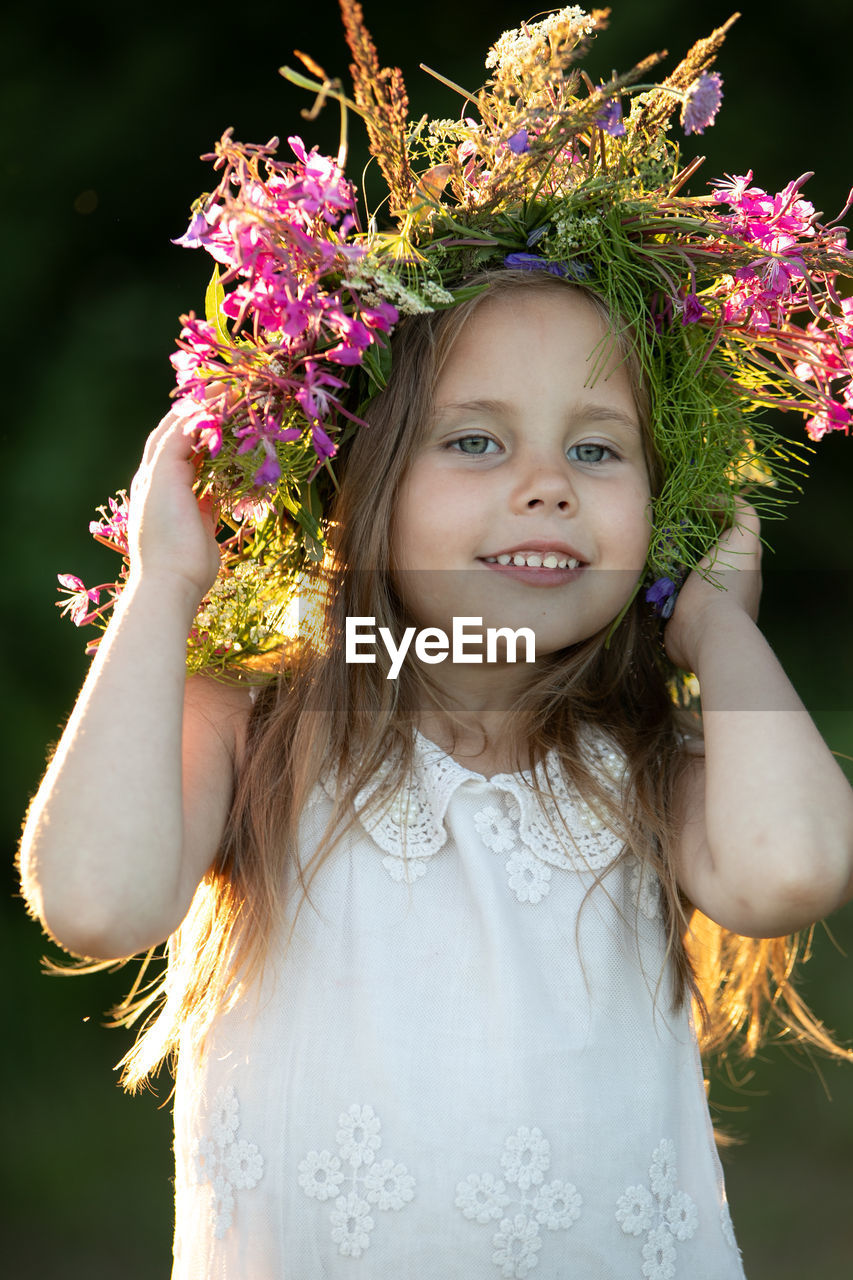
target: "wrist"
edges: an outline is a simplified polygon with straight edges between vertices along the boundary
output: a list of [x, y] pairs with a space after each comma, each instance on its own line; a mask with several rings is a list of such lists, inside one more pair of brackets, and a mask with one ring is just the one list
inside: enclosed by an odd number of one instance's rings
[[138, 604], [149, 610], [170, 613], [185, 622], [187, 633], [205, 594], [198, 585], [181, 573], [164, 568], [153, 571], [132, 568], [117, 605], [117, 610], [124, 611]]

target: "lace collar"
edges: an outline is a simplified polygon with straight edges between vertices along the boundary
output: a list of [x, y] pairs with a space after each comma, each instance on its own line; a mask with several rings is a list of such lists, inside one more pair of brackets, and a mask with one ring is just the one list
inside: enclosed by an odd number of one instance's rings
[[[549, 751], [544, 768], [518, 773], [501, 773], [488, 778], [463, 766], [416, 730], [410, 783], [382, 802], [375, 798], [392, 765], [389, 761], [354, 799], [360, 825], [385, 855], [385, 865], [396, 877], [408, 863], [415, 877], [426, 871], [425, 861], [439, 852], [447, 842], [446, 814], [453, 796], [462, 787], [474, 785], [484, 794], [483, 807], [473, 816], [478, 834], [485, 844], [500, 851], [519, 840], [537, 859], [562, 868], [598, 870], [614, 860], [624, 845], [579, 794], [568, 789], [554, 751]], [[590, 764], [614, 800], [620, 795], [624, 772], [624, 758], [603, 736], [589, 734], [583, 745]], [[327, 795], [334, 798], [337, 775], [331, 774], [323, 784]]]

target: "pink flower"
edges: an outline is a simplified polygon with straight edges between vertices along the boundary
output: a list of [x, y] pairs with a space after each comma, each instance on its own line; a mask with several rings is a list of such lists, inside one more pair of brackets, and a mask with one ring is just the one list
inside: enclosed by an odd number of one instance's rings
[[125, 555], [129, 554], [127, 526], [129, 514], [127, 491], [121, 490], [115, 499], [111, 497], [108, 501], [109, 511], [104, 505], [97, 508], [101, 515], [100, 520], [90, 522], [89, 531], [98, 541], [102, 542]]
[[345, 381], [332, 375], [318, 360], [306, 359], [303, 367], [304, 379], [303, 384], [297, 388], [295, 396], [310, 421], [317, 422], [328, 417], [331, 405], [336, 402], [333, 391], [340, 390], [347, 385]]
[[337, 447], [332, 440], [319, 423], [315, 422], [312, 426], [312, 445], [320, 463], [331, 457], [336, 453]]
[[829, 401], [821, 412], [806, 422], [806, 430], [809, 437], [815, 441], [819, 441], [830, 431], [840, 430], [848, 435], [853, 415], [848, 407], [835, 401]]
[[295, 167], [295, 179], [288, 189], [288, 199], [295, 199], [306, 213], [313, 215], [320, 213], [328, 223], [337, 222], [339, 211], [348, 211], [354, 208], [354, 194], [351, 184], [346, 180], [337, 164], [329, 158], [318, 154], [316, 147], [306, 154], [304, 142], [297, 136], [292, 136], [287, 139], [299, 163]]
[[72, 622], [78, 627], [85, 625], [91, 620], [90, 604], [99, 605], [101, 588], [87, 589], [81, 579], [74, 575], [66, 574], [57, 575], [61, 590], [69, 593], [68, 599], [56, 602], [61, 611], [62, 616], [69, 612]]

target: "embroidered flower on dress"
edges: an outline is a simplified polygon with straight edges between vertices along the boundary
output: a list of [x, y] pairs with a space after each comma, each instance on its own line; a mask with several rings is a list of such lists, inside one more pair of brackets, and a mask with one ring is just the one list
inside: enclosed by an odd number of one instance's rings
[[379, 1163], [374, 1162], [365, 1173], [364, 1184], [372, 1202], [381, 1210], [400, 1210], [411, 1196], [406, 1196], [405, 1191], [413, 1185], [413, 1179], [408, 1177], [406, 1167], [387, 1158]]
[[359, 1107], [355, 1105], [339, 1117], [339, 1128], [336, 1136], [342, 1159], [347, 1161], [353, 1168], [371, 1164], [374, 1158], [374, 1154], [381, 1144], [379, 1120], [370, 1106]]
[[656, 1198], [660, 1201], [674, 1193], [677, 1174], [676, 1157], [674, 1143], [668, 1139], [663, 1139], [658, 1146], [653, 1154], [649, 1175], [652, 1190]]
[[212, 1189], [211, 1215], [216, 1238], [222, 1239], [232, 1224], [234, 1207], [234, 1190], [251, 1190], [263, 1176], [264, 1160], [255, 1144], [244, 1139], [236, 1139], [239, 1128], [239, 1103], [234, 1086], [228, 1085], [218, 1089], [208, 1120], [211, 1137], [200, 1139], [196, 1149], [196, 1168], [198, 1182], [210, 1182]]
[[340, 1158], [325, 1151], [320, 1153], [311, 1150], [299, 1166], [300, 1172], [299, 1183], [309, 1196], [324, 1201], [338, 1194], [338, 1189], [344, 1177], [341, 1168]]
[[[387, 1158], [378, 1163], [374, 1155], [381, 1145], [381, 1122], [371, 1106], [354, 1104], [339, 1116], [336, 1137], [340, 1155], [336, 1156], [327, 1151], [311, 1151], [299, 1165], [299, 1184], [309, 1197], [322, 1201], [337, 1197], [329, 1218], [332, 1227], [331, 1236], [342, 1255], [357, 1258], [369, 1247], [371, 1234], [375, 1224], [370, 1208], [398, 1211], [413, 1199], [415, 1182], [405, 1166]], [[346, 1193], [339, 1193], [346, 1176], [352, 1183]], [[349, 1164], [349, 1174], [343, 1173], [342, 1162]]]
[[730, 1211], [728, 1203], [724, 1200], [720, 1210], [720, 1223], [722, 1232], [727, 1244], [740, 1255], [740, 1250], [737, 1243]]
[[630, 1186], [618, 1200], [615, 1216], [625, 1234], [635, 1236], [647, 1235], [641, 1254], [644, 1260], [642, 1274], [648, 1280], [672, 1280], [676, 1273], [675, 1267], [677, 1255], [675, 1242], [690, 1239], [698, 1228], [698, 1211], [694, 1201], [686, 1192], [677, 1190], [677, 1168], [675, 1145], [670, 1139], [663, 1139], [653, 1153], [649, 1173], [651, 1192], [644, 1186]]
[[426, 874], [427, 866], [426, 859], [401, 856], [387, 855], [382, 860], [383, 865], [395, 882], [412, 881], [420, 878]]
[[540, 1184], [550, 1164], [550, 1145], [538, 1128], [531, 1129], [519, 1128], [515, 1134], [507, 1138], [501, 1163], [508, 1181], [518, 1185], [520, 1189], [526, 1190], [532, 1185]]
[[213, 1142], [218, 1146], [223, 1147], [228, 1145], [233, 1139], [239, 1125], [239, 1103], [232, 1085], [219, 1090], [216, 1097], [214, 1107], [210, 1117], [210, 1129]]
[[[499, 1267], [501, 1276], [517, 1279], [525, 1277], [538, 1263], [537, 1255], [543, 1244], [539, 1231], [541, 1225], [550, 1230], [568, 1229], [581, 1214], [582, 1199], [573, 1184], [557, 1180], [543, 1185], [543, 1179], [550, 1166], [550, 1144], [538, 1128], [521, 1127], [507, 1138], [500, 1161], [508, 1183], [517, 1188], [515, 1196], [510, 1195], [503, 1180], [490, 1174], [472, 1174], [457, 1185], [455, 1203], [466, 1218], [484, 1225], [501, 1219], [492, 1240], [492, 1261]], [[518, 1209], [511, 1216], [501, 1216], [514, 1199]]]
[[641, 1235], [653, 1226], [654, 1200], [647, 1188], [643, 1186], [632, 1186], [627, 1189], [618, 1202], [616, 1213], [617, 1220], [626, 1234]]
[[477, 831], [486, 846], [499, 853], [507, 853], [511, 851], [517, 842], [517, 835], [509, 818], [496, 807], [491, 805], [475, 814], [474, 820]]
[[568, 1228], [579, 1215], [582, 1202], [580, 1196], [571, 1185], [556, 1181], [540, 1188], [536, 1196], [537, 1208], [536, 1218], [538, 1222], [551, 1230]]
[[538, 903], [550, 890], [551, 868], [526, 850], [522, 848], [513, 853], [506, 863], [509, 887], [513, 889], [519, 902]]
[[339, 1197], [330, 1215], [332, 1226], [332, 1238], [339, 1246], [339, 1251], [342, 1255], [358, 1258], [370, 1243], [370, 1234], [375, 1224], [370, 1214], [370, 1203], [353, 1190], [348, 1195]]
[[665, 1226], [660, 1226], [649, 1231], [642, 1253], [644, 1259], [643, 1274], [649, 1280], [671, 1280], [675, 1275], [676, 1250], [671, 1236]]
[[510, 1196], [506, 1195], [504, 1182], [490, 1174], [471, 1174], [465, 1181], [458, 1184], [455, 1203], [462, 1211], [466, 1218], [473, 1219], [482, 1224], [500, 1217], [503, 1209], [510, 1203]]
[[523, 1277], [539, 1263], [535, 1255], [542, 1248], [542, 1241], [539, 1235], [537, 1223], [522, 1214], [518, 1214], [512, 1219], [504, 1219], [494, 1237], [493, 1241], [495, 1248], [491, 1259], [501, 1268], [501, 1274], [505, 1277]]
[[255, 1145], [242, 1139], [238, 1142], [234, 1142], [227, 1150], [225, 1161], [225, 1167], [232, 1186], [238, 1189], [248, 1189], [255, 1185], [263, 1173], [263, 1159]]

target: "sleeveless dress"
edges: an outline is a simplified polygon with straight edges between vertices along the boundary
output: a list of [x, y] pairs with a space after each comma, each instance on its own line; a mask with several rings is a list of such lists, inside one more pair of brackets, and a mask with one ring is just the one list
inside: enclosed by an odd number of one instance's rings
[[[361, 821], [323, 866], [299, 915], [290, 945], [271, 957], [262, 982], [217, 1022], [203, 1055], [181, 1054], [175, 1100], [176, 1226], [173, 1280], [483, 1280], [534, 1275], [540, 1280], [742, 1280], [743, 1272], [723, 1189], [690, 1011], [672, 1011], [658, 888], [580, 797], [553, 783], [559, 814], [542, 809], [526, 774], [481, 777], [417, 736], [412, 786], [384, 808], [370, 805], [372, 790], [357, 799]], [[331, 811], [331, 796], [318, 787], [301, 825], [306, 849], [316, 844]], [[617, 753], [591, 745], [606, 785], [618, 789], [622, 765]]]

